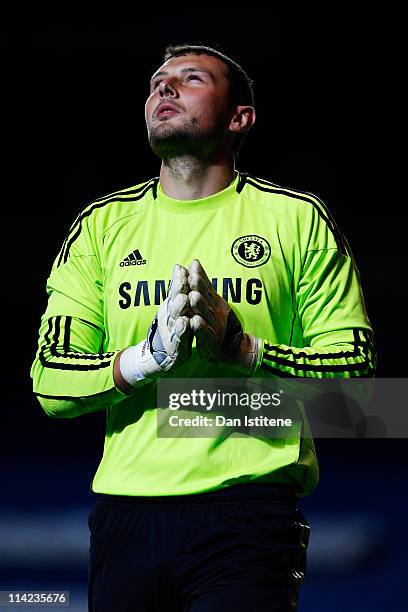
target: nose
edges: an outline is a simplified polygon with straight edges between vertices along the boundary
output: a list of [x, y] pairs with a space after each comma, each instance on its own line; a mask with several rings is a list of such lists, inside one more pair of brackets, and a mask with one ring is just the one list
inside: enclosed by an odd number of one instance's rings
[[172, 80], [171, 77], [166, 78], [168, 79], [164, 79], [160, 82], [158, 87], [160, 96], [169, 95], [173, 95], [177, 94], [172, 84]]

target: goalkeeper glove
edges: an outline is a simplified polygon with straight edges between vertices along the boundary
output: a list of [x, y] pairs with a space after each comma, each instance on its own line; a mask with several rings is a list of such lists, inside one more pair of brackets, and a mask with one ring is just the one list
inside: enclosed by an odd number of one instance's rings
[[190, 356], [193, 335], [189, 325], [189, 319], [187, 315], [189, 311], [188, 290], [188, 271], [183, 266], [176, 264], [173, 269], [168, 295], [161, 305], [148, 330], [146, 339], [138, 344], [125, 349], [120, 355], [119, 360], [120, 373], [127, 384], [133, 387], [143, 381], [147, 382], [162, 375], [170, 370], [174, 370], [184, 363]]
[[261, 341], [253, 336], [245, 333], [240, 322], [228, 302], [215, 292], [201, 263], [194, 259], [188, 267], [188, 282], [190, 289], [188, 297], [193, 315], [190, 319], [190, 326], [196, 338], [197, 347], [200, 357], [208, 360], [231, 364], [245, 376], [250, 376], [255, 368], [258, 360]]

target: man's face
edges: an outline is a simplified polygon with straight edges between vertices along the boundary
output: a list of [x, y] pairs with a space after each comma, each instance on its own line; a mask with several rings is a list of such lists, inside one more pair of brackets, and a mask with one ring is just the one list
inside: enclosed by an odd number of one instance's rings
[[[215, 157], [228, 133], [228, 126], [233, 112], [228, 103], [229, 80], [226, 75], [228, 68], [221, 60], [212, 56], [192, 54], [169, 59], [153, 75], [150, 85], [150, 93], [145, 106], [145, 115], [150, 147], [160, 158], [167, 159], [177, 156], [193, 154], [208, 162]], [[165, 110], [165, 104], [175, 107], [173, 111]]]

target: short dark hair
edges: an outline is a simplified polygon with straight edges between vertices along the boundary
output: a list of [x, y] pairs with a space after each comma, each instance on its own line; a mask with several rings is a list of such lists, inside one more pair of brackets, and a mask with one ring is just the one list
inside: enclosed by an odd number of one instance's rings
[[[217, 49], [202, 45], [180, 44], [182, 45], [168, 45], [165, 49], [163, 57], [163, 63], [172, 58], [189, 54], [201, 55], [201, 54], [213, 56], [221, 60], [227, 66], [228, 70], [226, 75], [229, 81], [229, 102], [230, 106], [247, 104], [254, 107], [254, 92], [253, 88], [254, 82], [240, 65], [232, 59]], [[234, 153], [237, 158], [247, 133], [237, 135], [234, 144]]]

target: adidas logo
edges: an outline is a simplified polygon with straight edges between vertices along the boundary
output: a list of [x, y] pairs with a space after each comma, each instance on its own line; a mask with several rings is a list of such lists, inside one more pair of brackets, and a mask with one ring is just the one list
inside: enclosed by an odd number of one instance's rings
[[136, 249], [127, 256], [120, 264], [121, 267], [128, 266], [133, 266], [142, 265], [146, 264], [146, 259], [143, 259], [138, 249]]

